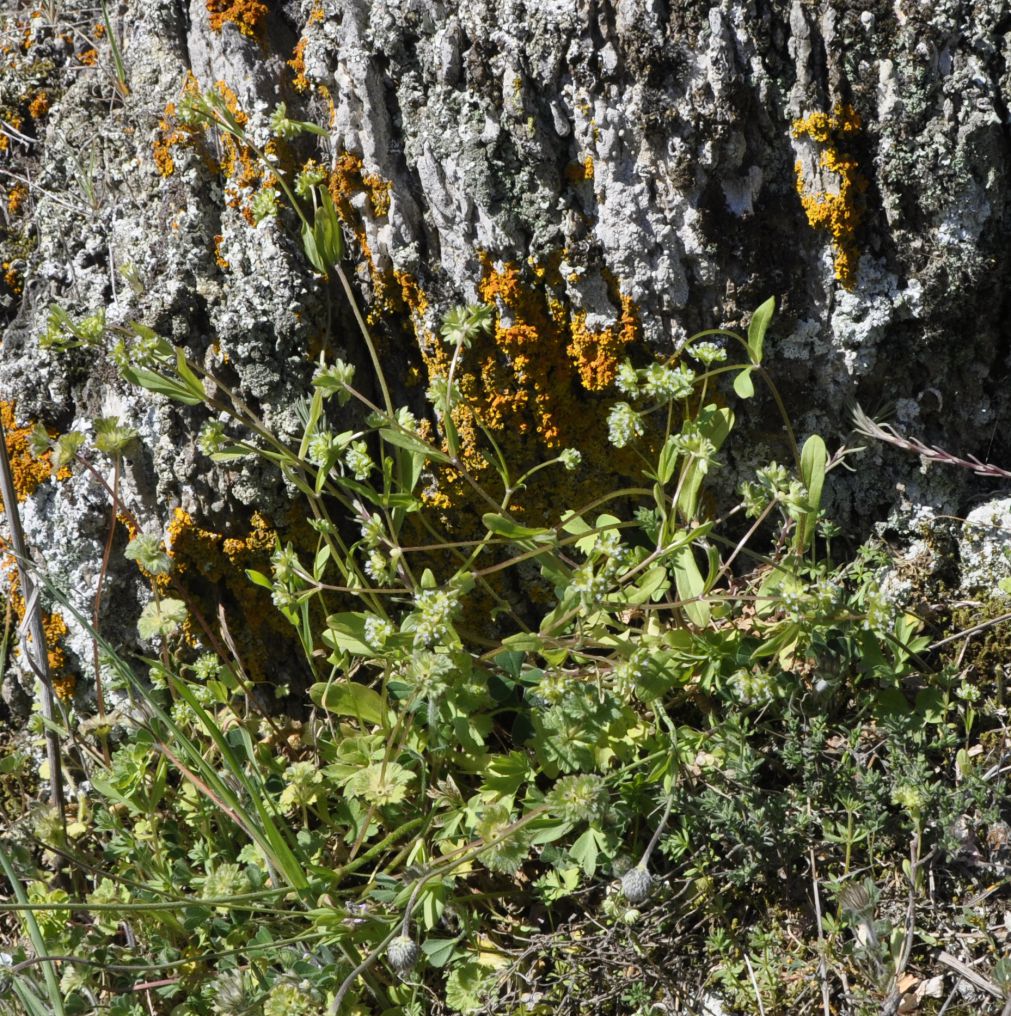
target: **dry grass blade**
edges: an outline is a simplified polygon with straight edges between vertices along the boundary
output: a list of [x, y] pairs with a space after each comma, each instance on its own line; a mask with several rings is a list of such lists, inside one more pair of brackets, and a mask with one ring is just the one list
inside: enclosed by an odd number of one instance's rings
[[11, 463], [7, 451], [7, 434], [0, 420], [0, 493], [10, 535], [10, 545], [16, 564], [25, 607], [24, 626], [30, 634], [30, 639], [22, 638], [24, 656], [38, 679], [41, 689], [41, 712], [46, 723], [45, 734], [51, 789], [51, 802], [59, 811], [61, 820], [65, 822], [65, 798], [61, 754], [58, 736], [52, 725], [55, 717], [55, 700], [48, 670], [48, 658], [40, 602], [33, 579], [27, 566], [29, 559], [20, 519]]
[[1011, 478], [1011, 471], [983, 462], [971, 455], [966, 458], [961, 458], [935, 446], [927, 445], [917, 440], [901, 436], [889, 424], [880, 424], [873, 420], [858, 406], [853, 409], [854, 429], [862, 435], [889, 444], [908, 452], [919, 455], [931, 461], [972, 470], [977, 475], [996, 478]]

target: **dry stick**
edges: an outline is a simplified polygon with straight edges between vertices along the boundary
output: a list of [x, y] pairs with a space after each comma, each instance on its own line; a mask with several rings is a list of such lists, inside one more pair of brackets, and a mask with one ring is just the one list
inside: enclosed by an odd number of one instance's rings
[[819, 951], [819, 970], [824, 1016], [830, 1016], [830, 991], [828, 982], [823, 931], [822, 915], [816, 865], [813, 846], [809, 851], [814, 901], [815, 905]]
[[[0, 498], [3, 502], [25, 607], [25, 620], [20, 629], [26, 659], [39, 681], [41, 688], [41, 709], [45, 724], [45, 737], [50, 779], [50, 796], [52, 805], [58, 809], [65, 827], [65, 798], [61, 752], [58, 736], [53, 726], [55, 715], [53, 688], [50, 679], [46, 644], [37, 589], [27, 567], [29, 559], [18, 508], [18, 503], [11, 465], [7, 450], [7, 438], [2, 420], [0, 420]], [[23, 635], [26, 622], [31, 634], [31, 643]]]

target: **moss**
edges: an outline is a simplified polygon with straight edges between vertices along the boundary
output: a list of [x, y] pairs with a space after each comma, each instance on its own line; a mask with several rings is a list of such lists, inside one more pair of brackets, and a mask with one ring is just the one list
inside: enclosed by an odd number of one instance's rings
[[843, 151], [844, 139], [860, 129], [860, 117], [851, 105], [837, 105], [833, 114], [819, 112], [794, 122], [790, 131], [795, 138], [806, 138], [822, 146], [819, 166], [835, 176], [838, 182], [838, 191], [809, 192], [806, 187], [802, 164], [798, 161], [795, 166], [797, 191], [809, 223], [813, 228], [828, 231], [833, 246], [835, 277], [847, 290], [853, 287], [859, 262], [856, 234], [861, 218], [861, 196], [868, 186], [867, 181], [859, 172], [856, 160]]

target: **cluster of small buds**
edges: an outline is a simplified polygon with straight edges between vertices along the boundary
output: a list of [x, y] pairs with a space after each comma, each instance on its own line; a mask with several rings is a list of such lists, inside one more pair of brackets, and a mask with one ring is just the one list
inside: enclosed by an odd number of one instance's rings
[[310, 438], [307, 449], [307, 454], [310, 462], [321, 469], [329, 469], [337, 459], [341, 446], [334, 434], [328, 430], [319, 430]]
[[197, 441], [198, 448], [204, 454], [210, 456], [223, 450], [228, 445], [228, 440], [223, 422], [216, 420], [210, 420], [205, 423], [200, 432]]
[[440, 696], [455, 670], [454, 664], [451, 656], [445, 653], [424, 651], [414, 652], [402, 672], [404, 678], [413, 684], [421, 697], [430, 698]]
[[309, 198], [313, 188], [322, 183], [326, 177], [324, 167], [314, 160], [310, 160], [305, 165], [296, 178], [294, 188], [296, 195], [304, 199]]
[[280, 797], [280, 805], [286, 810], [307, 807], [318, 799], [324, 779], [316, 764], [309, 761], [297, 761], [290, 764], [282, 775], [285, 785]]
[[617, 373], [615, 381], [616, 385], [621, 392], [633, 398], [637, 397], [639, 393], [639, 373], [627, 358], [619, 367]]
[[198, 681], [205, 683], [211, 680], [218, 679], [224, 666], [218, 656], [212, 653], [203, 653], [196, 660], [193, 665], [193, 672]]
[[725, 348], [711, 341], [703, 341], [691, 346], [688, 351], [690, 355], [706, 366], [712, 365], [713, 363], [724, 362], [727, 358], [727, 352]]
[[616, 529], [608, 529], [598, 534], [593, 550], [596, 555], [605, 555], [610, 558], [613, 565], [619, 565], [624, 564], [628, 561], [630, 554], [629, 548], [621, 542], [620, 532]]
[[681, 365], [674, 367], [657, 363], [649, 366], [642, 373], [643, 391], [650, 398], [663, 401], [684, 399], [690, 396], [694, 390], [695, 372]]
[[315, 387], [321, 390], [325, 398], [336, 396], [339, 405], [345, 405], [350, 398], [350, 393], [349, 389], [352, 383], [355, 371], [355, 367], [338, 358], [333, 365], [319, 367], [314, 374], [312, 382]]
[[771, 501], [779, 501], [785, 504], [788, 511], [801, 512], [806, 511], [807, 499], [807, 491], [799, 481], [792, 479], [787, 469], [775, 461], [757, 470], [755, 480], [742, 484], [741, 491], [746, 513], [750, 517], [756, 517], [762, 513]]
[[621, 697], [627, 699], [633, 695], [645, 676], [648, 657], [647, 651], [637, 648], [628, 659], [619, 662], [614, 666], [613, 674], [614, 690]]
[[681, 433], [673, 438], [672, 444], [679, 454], [695, 459], [703, 466], [703, 471], [707, 471], [709, 466], [717, 465], [716, 454], [716, 446], [701, 430], [697, 425], [689, 425]]
[[769, 704], [775, 697], [775, 687], [773, 677], [766, 671], [761, 668], [749, 669], [741, 668], [733, 673], [727, 680], [727, 689], [734, 698], [743, 704], [751, 706], [759, 706]]
[[544, 706], [554, 706], [565, 700], [572, 688], [573, 678], [563, 670], [555, 669], [549, 669], [543, 676], [535, 688], [528, 689], [527, 696], [535, 705]]
[[583, 608], [587, 610], [593, 610], [599, 608], [611, 584], [611, 579], [605, 567], [595, 572], [593, 562], [585, 562], [573, 571], [570, 581], [570, 588], [578, 594]]
[[608, 802], [606, 787], [601, 777], [592, 774], [566, 776], [558, 779], [546, 799], [546, 804], [556, 816], [570, 822], [599, 822], [604, 816]]
[[385, 522], [378, 514], [372, 513], [363, 524], [361, 527], [361, 536], [363, 541], [368, 548], [373, 548], [379, 546], [384, 540], [387, 534]]
[[288, 584], [297, 579], [300, 566], [298, 556], [290, 542], [285, 547], [276, 549], [271, 556], [272, 571], [276, 582]]
[[451, 409], [460, 403], [462, 399], [462, 393], [458, 385], [454, 382], [450, 388], [447, 377], [435, 377], [431, 381], [426, 393], [427, 400], [440, 412], [444, 411], [447, 406]]
[[254, 224], [258, 225], [265, 219], [277, 216], [279, 209], [279, 193], [277, 189], [272, 187], [263, 187], [255, 195], [251, 203], [251, 212]]
[[633, 440], [644, 433], [644, 426], [642, 418], [628, 403], [619, 402], [612, 407], [608, 415], [608, 434], [610, 443], [617, 448], [624, 448]]
[[344, 460], [348, 468], [353, 472], [354, 478], [358, 481], [363, 481], [367, 479], [370, 473], [375, 467], [364, 440], [353, 441], [350, 447], [345, 453]]
[[371, 647], [378, 650], [383, 648], [388, 640], [394, 633], [394, 627], [389, 620], [372, 615], [365, 620], [363, 633], [364, 641]]
[[377, 548], [373, 548], [369, 551], [364, 568], [368, 577], [381, 586], [387, 584], [392, 581], [395, 575], [395, 565], [390, 557]]
[[415, 611], [418, 618], [414, 634], [414, 647], [419, 648], [428, 648], [438, 644], [450, 636], [452, 619], [459, 606], [458, 598], [451, 589], [422, 589], [415, 598]]
[[577, 469], [582, 460], [582, 456], [578, 449], [572, 448], [566, 448], [559, 454], [559, 460], [567, 471], [573, 471]]
[[836, 609], [843, 599], [843, 590], [841, 586], [826, 576], [822, 576], [812, 583], [809, 591], [814, 604], [821, 613], [827, 614]]

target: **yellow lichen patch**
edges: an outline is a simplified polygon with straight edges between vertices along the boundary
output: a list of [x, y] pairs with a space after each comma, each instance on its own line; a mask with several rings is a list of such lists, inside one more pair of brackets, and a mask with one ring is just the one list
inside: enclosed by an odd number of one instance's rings
[[20, 295], [23, 289], [22, 277], [20, 272], [17, 267], [15, 262], [4, 261], [0, 266], [3, 270], [3, 280], [11, 294], [16, 296]]
[[325, 13], [322, 4], [320, 0], [316, 0], [311, 10], [307, 20], [307, 25], [311, 25], [321, 23], [325, 18]]
[[214, 236], [213, 241], [213, 249], [214, 259], [217, 265], [224, 271], [229, 270], [230, 264], [221, 252], [221, 248], [223, 241], [223, 236], [220, 234]]
[[[172, 150], [177, 147], [186, 145], [192, 147], [200, 136], [202, 132], [200, 127], [180, 120], [176, 104], [171, 102], [165, 107], [152, 147], [153, 160], [159, 175], [166, 178], [174, 172], [175, 166]], [[184, 97], [196, 98], [200, 93], [199, 84], [192, 73], [188, 71], [183, 87]]]
[[248, 532], [240, 536], [227, 536], [199, 526], [188, 512], [177, 508], [167, 530], [167, 553], [173, 561], [173, 576], [159, 576], [155, 583], [161, 593], [166, 592], [170, 581], [183, 588], [191, 602], [209, 619], [216, 618], [218, 604], [224, 604], [228, 615], [243, 623], [234, 625], [233, 630], [244, 664], [257, 681], [269, 677], [268, 643], [280, 639], [287, 643], [291, 636], [290, 626], [272, 606], [269, 595], [249, 581], [245, 573], [248, 568], [269, 572], [269, 557], [276, 544], [276, 531], [261, 514], [253, 514]]
[[[0, 415], [6, 436], [6, 445], [13, 478], [13, 483], [18, 500], [22, 501], [31, 496], [42, 483], [49, 479], [52, 474], [51, 456], [48, 451], [37, 457], [31, 453], [30, 440], [35, 424], [18, 425], [15, 415], [13, 402], [0, 400]], [[60, 479], [66, 478], [69, 474], [65, 469], [56, 475]], [[0, 512], [4, 509], [0, 498]]]
[[39, 121], [45, 117], [48, 112], [50, 105], [50, 98], [46, 92], [39, 90], [33, 97], [29, 103], [28, 108], [29, 114], [34, 121]]
[[794, 122], [790, 131], [795, 138], [806, 138], [822, 146], [819, 167], [831, 174], [837, 182], [835, 191], [809, 191], [805, 183], [803, 165], [799, 160], [795, 165], [796, 187], [809, 223], [813, 228], [827, 231], [833, 244], [835, 277], [847, 290], [854, 285], [859, 261], [856, 233], [861, 217], [860, 196], [867, 188], [867, 181], [859, 172], [856, 160], [842, 151], [842, 139], [860, 129], [861, 120], [851, 105], [837, 105], [833, 114], [816, 113]]
[[227, 24], [234, 24], [242, 34], [248, 37], [255, 37], [264, 18], [269, 12], [268, 6], [258, 0], [207, 0], [207, 8], [212, 30], [219, 31]]
[[346, 221], [352, 222], [356, 217], [351, 201], [355, 195], [364, 193], [367, 197], [373, 212], [378, 217], [385, 216], [389, 208], [391, 183], [377, 176], [363, 173], [363, 160], [358, 156], [346, 151], [337, 159], [331, 172], [328, 187], [337, 209]]
[[43, 614], [42, 623], [46, 643], [49, 674], [56, 695], [62, 700], [67, 701], [71, 699], [76, 687], [76, 676], [66, 668], [66, 656], [63, 646], [63, 640], [69, 632], [63, 616], [57, 612]]
[[302, 93], [308, 90], [310, 83], [305, 73], [304, 51], [307, 40], [303, 36], [294, 48], [292, 59], [286, 62], [292, 71], [292, 84], [296, 91]]
[[594, 165], [592, 156], [588, 155], [580, 162], [574, 162], [567, 165], [565, 171], [565, 178], [571, 183], [575, 183], [594, 180]]
[[583, 387], [590, 391], [602, 391], [612, 384], [624, 349], [639, 338], [639, 318], [633, 301], [628, 295], [619, 294], [621, 310], [618, 321], [613, 325], [594, 331], [586, 328], [586, 315], [581, 310], [573, 313], [571, 321], [571, 340], [568, 351], [575, 364]]
[[7, 196], [7, 207], [9, 214], [14, 215], [19, 213], [28, 195], [28, 187], [24, 184], [19, 182], [10, 187]]
[[[49, 676], [55, 692], [60, 699], [67, 701], [71, 698], [76, 686], [76, 677], [68, 668], [63, 641], [68, 633], [68, 628], [62, 614], [55, 612], [43, 612], [41, 619], [46, 649]], [[0, 538], [0, 574], [6, 587], [5, 595], [12, 613], [18, 624], [25, 618], [25, 602], [20, 587], [20, 576], [12, 555], [4, 552], [9, 546]], [[16, 651], [20, 654], [20, 645]]]
[[[13, 128], [14, 131], [20, 131], [24, 124], [23, 117], [12, 111], [4, 118], [9, 127]], [[0, 133], [0, 152], [4, 152], [9, 148], [10, 136], [5, 132]]]

